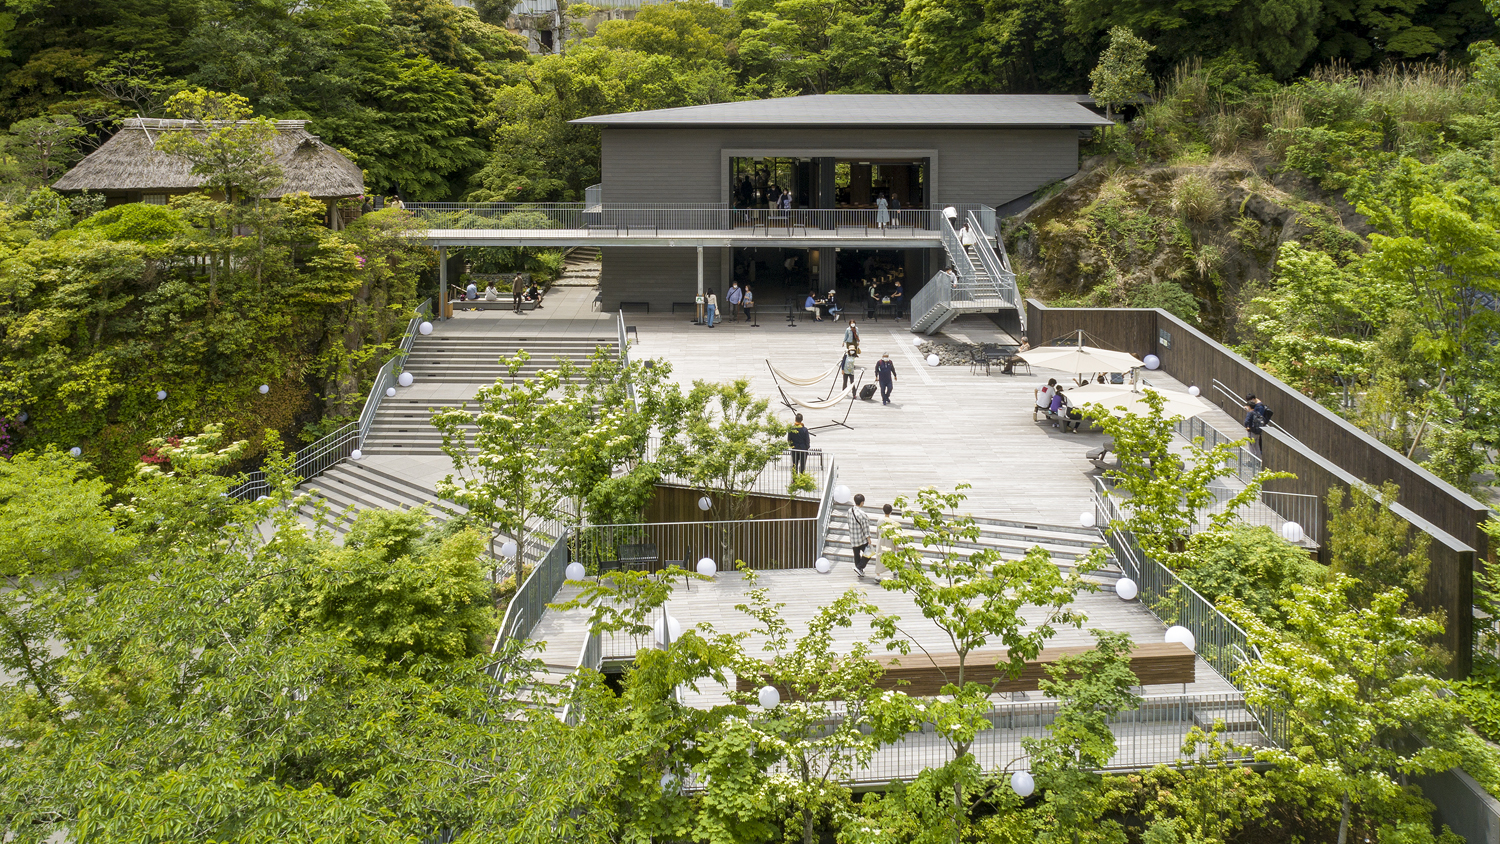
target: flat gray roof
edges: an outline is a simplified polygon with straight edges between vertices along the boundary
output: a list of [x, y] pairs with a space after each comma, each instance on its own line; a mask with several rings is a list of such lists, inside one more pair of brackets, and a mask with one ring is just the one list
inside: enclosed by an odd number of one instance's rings
[[570, 121], [577, 124], [632, 128], [679, 127], [818, 127], [1082, 128], [1111, 125], [1109, 121], [1079, 104], [1073, 95], [951, 95], [829, 94], [734, 102], [594, 116]]

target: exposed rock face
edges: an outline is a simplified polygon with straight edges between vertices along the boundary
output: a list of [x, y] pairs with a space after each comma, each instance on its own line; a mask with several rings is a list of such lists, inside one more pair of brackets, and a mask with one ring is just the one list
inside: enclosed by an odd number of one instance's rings
[[1340, 195], [1327, 193], [1296, 173], [1268, 176], [1244, 159], [1221, 159], [1205, 165], [1162, 165], [1111, 168], [1092, 158], [1081, 172], [1060, 185], [1058, 190], [1005, 223], [1005, 237], [1025, 294], [1050, 303], [1107, 306], [1163, 307], [1196, 323], [1217, 337], [1230, 338], [1235, 299], [1272, 277], [1280, 244], [1294, 240], [1335, 252], [1360, 250], [1369, 225]]

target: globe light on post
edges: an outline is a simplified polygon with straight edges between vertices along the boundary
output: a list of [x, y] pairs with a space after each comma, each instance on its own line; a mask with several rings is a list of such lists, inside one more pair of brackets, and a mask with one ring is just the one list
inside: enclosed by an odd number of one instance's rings
[[1146, 369], [1156, 371], [1160, 365], [1160, 361], [1159, 357], [1153, 354], [1148, 354], [1143, 360]]
[[518, 548], [517, 543], [512, 540], [508, 540], [501, 544], [499, 551], [502, 557], [508, 559], [515, 559], [517, 554]]
[[421, 335], [430, 335], [433, 330], [432, 322], [424, 321], [419, 325], [418, 330]]
[[704, 496], [699, 499], [697, 503], [700, 510], [705, 512], [711, 509], [712, 505], [711, 498]]
[[815, 562], [815, 570], [821, 574], [827, 574], [831, 572], [832, 562], [825, 557], [819, 557]]
[[363, 456], [364, 456], [361, 449], [354, 449], [351, 453], [351, 458], [356, 461], [362, 460]]
[[70, 449], [69, 453], [72, 457], [76, 458], [81, 456], [82, 452], [80, 447], [75, 446]]
[[680, 638], [682, 631], [681, 622], [669, 615], [665, 615], [655, 623], [654, 630], [655, 640], [659, 643], [665, 645]]
[[833, 500], [837, 503], [843, 505], [849, 504], [852, 500], [852, 493], [848, 486], [842, 485], [837, 485], [833, 491]]
[[572, 562], [567, 565], [565, 569], [565, 579], [572, 581], [577, 581], [586, 578], [586, 568], [582, 563], [576, 562]]
[[388, 387], [385, 392], [386, 397], [394, 397], [398, 391], [393, 387]]
[[1184, 627], [1175, 625], [1167, 629], [1163, 640], [1168, 643], [1178, 642], [1183, 644], [1191, 651], [1196, 652], [1196, 641], [1194, 636], [1191, 631]]
[[680, 792], [680, 781], [676, 774], [670, 771], [663, 774], [660, 780], [660, 786], [663, 793], [674, 794]]
[[1292, 544], [1297, 544], [1301, 542], [1305, 535], [1302, 527], [1297, 522], [1288, 521], [1281, 527], [1281, 536], [1288, 542]]
[[1030, 773], [1026, 771], [1018, 771], [1012, 774], [1010, 781], [1010, 785], [1014, 793], [1021, 798], [1025, 798], [1034, 793], [1035, 787], [1034, 779]]
[[714, 560], [705, 556], [697, 562], [696, 567], [697, 574], [707, 577], [711, 577], [715, 575], [716, 571], [716, 564]]
[[1195, 385], [1188, 387], [1188, 394], [1193, 397], [1197, 397], [1201, 395], [1201, 389]]
[[762, 708], [767, 710], [776, 708], [781, 703], [780, 693], [774, 686], [766, 685], [761, 688], [758, 693], [758, 702]]
[[414, 380], [412, 373], [408, 372], [401, 372], [397, 379], [397, 383], [402, 387], [408, 387], [412, 385]]
[[270, 388], [268, 384], [263, 384], [258, 387], [259, 394], [265, 395], [269, 393]]
[[920, 346], [925, 342], [922, 337], [912, 337], [912, 344], [915, 346]]
[[158, 390], [156, 393], [156, 398], [160, 401], [164, 401], [167, 397], [167, 392], [164, 390]]
[[1079, 519], [1080, 525], [1084, 528], [1093, 528], [1096, 524], [1096, 515], [1094, 510], [1086, 510], [1081, 513]]
[[927, 364], [932, 367], [937, 367], [940, 363], [940, 359], [938, 355], [934, 353], [935, 354], [929, 354], [926, 359]]
[[1124, 601], [1131, 601], [1135, 599], [1139, 593], [1137, 584], [1131, 578], [1123, 577], [1116, 582], [1115, 589], [1117, 596]]

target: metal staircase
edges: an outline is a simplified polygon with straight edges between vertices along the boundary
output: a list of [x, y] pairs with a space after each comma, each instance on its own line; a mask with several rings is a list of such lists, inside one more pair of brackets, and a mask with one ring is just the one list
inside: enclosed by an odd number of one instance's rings
[[975, 211], [968, 211], [967, 220], [971, 231], [983, 233], [972, 244], [964, 245], [946, 217], [942, 222], [942, 240], [954, 272], [940, 271], [913, 297], [911, 331], [929, 336], [939, 331], [956, 317], [966, 313], [1014, 313], [1023, 331], [1025, 316], [1014, 274], [1004, 253], [1003, 240], [997, 255]]

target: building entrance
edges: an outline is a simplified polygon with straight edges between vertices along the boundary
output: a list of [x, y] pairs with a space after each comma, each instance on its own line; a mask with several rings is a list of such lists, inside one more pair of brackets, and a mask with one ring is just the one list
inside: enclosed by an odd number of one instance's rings
[[926, 208], [928, 159], [851, 159], [828, 157], [801, 158], [765, 156], [761, 157], [736, 157], [729, 160], [732, 206], [740, 208], [849, 209], [876, 209], [878, 199], [884, 198], [890, 210]]
[[[832, 291], [847, 314], [858, 318], [868, 315], [882, 318], [893, 316], [903, 302], [899, 299], [889, 305], [883, 303], [901, 283], [904, 300], [908, 301], [913, 292], [913, 278], [918, 288], [926, 274], [927, 250], [915, 249], [879, 250], [829, 248], [816, 249], [766, 248], [737, 248], [733, 250], [732, 280], [742, 286], [750, 285], [761, 314], [785, 314], [788, 308], [800, 312], [808, 294], [822, 300]], [[873, 285], [875, 296], [869, 294]]]

